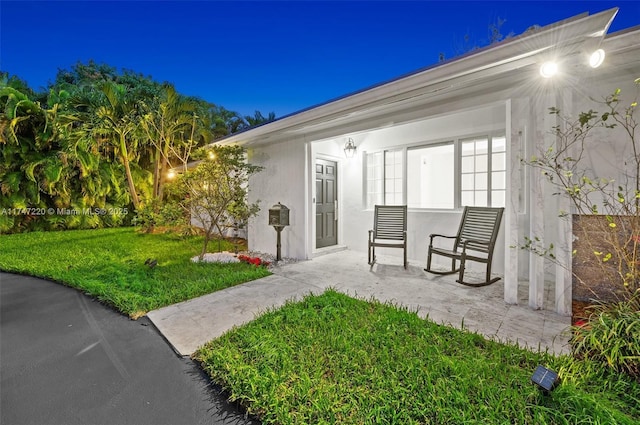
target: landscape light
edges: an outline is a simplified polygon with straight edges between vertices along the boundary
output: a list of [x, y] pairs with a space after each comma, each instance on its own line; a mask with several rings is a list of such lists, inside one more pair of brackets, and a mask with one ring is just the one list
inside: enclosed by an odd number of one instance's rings
[[172, 180], [175, 176], [175, 171], [172, 169], [170, 169], [167, 174], [167, 178], [170, 180]]
[[534, 372], [530, 380], [546, 393], [550, 392], [556, 387], [559, 382], [559, 377], [557, 373], [540, 365], [539, 365]]
[[605, 51], [602, 49], [598, 49], [592, 53], [589, 60], [589, 63], [592, 68], [596, 68], [600, 66], [603, 62], [605, 58]]
[[556, 63], [552, 61], [548, 61], [548, 62], [543, 63], [540, 68], [540, 75], [545, 78], [550, 78], [554, 76], [558, 71], [558, 67]]

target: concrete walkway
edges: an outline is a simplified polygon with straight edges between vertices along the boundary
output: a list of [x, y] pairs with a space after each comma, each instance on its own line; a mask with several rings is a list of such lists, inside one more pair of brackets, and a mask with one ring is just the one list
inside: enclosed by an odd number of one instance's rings
[[147, 313], [150, 319], [179, 354], [186, 356], [192, 354], [197, 348], [234, 327], [250, 321], [267, 309], [283, 305], [288, 300], [299, 299], [309, 294], [320, 294], [330, 287], [343, 293], [363, 299], [374, 299], [408, 307], [422, 318], [427, 317], [435, 322], [468, 329], [498, 340], [516, 342], [521, 346], [558, 353], [568, 352], [570, 318], [553, 313], [553, 293], [550, 288], [545, 292], [546, 309], [536, 311], [528, 307], [526, 300], [527, 288], [526, 283], [520, 285], [520, 305], [506, 305], [503, 298], [503, 280], [486, 287], [474, 288], [457, 284], [454, 276], [434, 276], [423, 271], [424, 264], [412, 260], [407, 270], [402, 267], [401, 259], [396, 257], [383, 257], [371, 268], [366, 261], [366, 253], [346, 250], [321, 256], [311, 260], [275, 267], [273, 275]]

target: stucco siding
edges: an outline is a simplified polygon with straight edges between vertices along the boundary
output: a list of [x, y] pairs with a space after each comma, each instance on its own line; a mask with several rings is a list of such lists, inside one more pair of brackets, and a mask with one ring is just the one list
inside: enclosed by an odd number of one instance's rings
[[262, 145], [248, 149], [248, 159], [250, 163], [264, 167], [262, 171], [251, 177], [249, 184], [250, 189], [249, 196], [250, 202], [260, 201], [260, 211], [258, 215], [250, 220], [248, 231], [249, 249], [263, 252], [276, 253], [276, 238], [277, 234], [273, 227], [268, 225], [268, 210], [275, 204], [279, 202], [290, 209], [290, 225], [282, 231], [282, 257], [306, 258], [305, 238], [307, 222], [306, 215], [306, 146], [303, 140], [291, 139], [284, 142], [268, 145]]

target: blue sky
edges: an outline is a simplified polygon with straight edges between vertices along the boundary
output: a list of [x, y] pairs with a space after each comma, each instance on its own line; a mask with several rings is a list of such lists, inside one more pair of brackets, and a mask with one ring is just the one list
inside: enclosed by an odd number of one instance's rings
[[16, 1], [0, 0], [0, 69], [25, 79], [32, 88], [39, 89], [54, 79], [58, 69], [67, 69], [77, 62], [91, 59], [121, 69], [130, 69], [162, 81], [173, 82], [180, 93], [197, 96], [247, 116], [257, 110], [265, 114], [273, 111], [279, 117], [379, 83], [436, 63], [442, 51], [448, 59], [462, 52], [465, 34], [478, 44], [487, 44], [489, 25], [503, 18], [502, 34], [520, 34], [533, 25], [546, 25], [585, 12], [595, 13], [614, 7], [621, 8], [609, 32], [640, 25], [640, 1], [319, 1], [232, 1]]

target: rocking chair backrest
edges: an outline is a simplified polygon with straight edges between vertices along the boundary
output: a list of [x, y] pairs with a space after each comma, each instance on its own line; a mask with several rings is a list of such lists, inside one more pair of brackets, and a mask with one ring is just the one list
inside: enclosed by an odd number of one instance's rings
[[374, 239], [399, 240], [404, 240], [405, 234], [407, 227], [407, 209], [406, 205], [399, 206], [375, 205], [374, 222]]
[[477, 240], [485, 243], [481, 244], [468, 243], [467, 248], [477, 251], [487, 253], [492, 253], [498, 233], [504, 208], [480, 207], [474, 207], [466, 206], [464, 211], [457, 237], [455, 247], [455, 251], [462, 247], [465, 240]]

